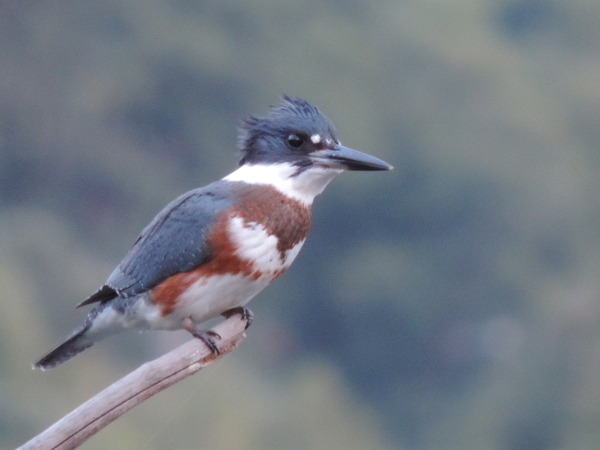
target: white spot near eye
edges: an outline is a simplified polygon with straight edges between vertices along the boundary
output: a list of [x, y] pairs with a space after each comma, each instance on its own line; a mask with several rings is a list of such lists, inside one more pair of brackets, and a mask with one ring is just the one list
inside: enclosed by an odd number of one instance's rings
[[315, 145], [320, 143], [322, 139], [321, 135], [317, 134], [315, 134], [310, 137], [312, 143], [315, 144]]

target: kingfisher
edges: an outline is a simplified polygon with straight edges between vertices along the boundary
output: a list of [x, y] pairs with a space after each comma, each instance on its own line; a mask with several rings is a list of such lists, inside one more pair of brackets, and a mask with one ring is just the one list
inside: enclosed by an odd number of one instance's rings
[[216, 333], [200, 328], [203, 323], [218, 316], [228, 317], [238, 313], [250, 325], [254, 315], [244, 305], [289, 268], [305, 242], [311, 223], [311, 207], [314, 200], [336, 176], [345, 170], [362, 171], [392, 170], [392, 166], [377, 158], [341, 145], [334, 125], [318, 108], [300, 98], [284, 95], [280, 104], [271, 108], [266, 116], [251, 115], [241, 126], [238, 144], [242, 156], [237, 170], [217, 181], [185, 193], [168, 204], [144, 229], [132, 247], [101, 288], [76, 306], [98, 304], [89, 313], [84, 324], [61, 344], [37, 362], [33, 367], [46, 370], [67, 361], [105, 337], [127, 329], [150, 330], [185, 330], [205, 343], [212, 353], [218, 354]]

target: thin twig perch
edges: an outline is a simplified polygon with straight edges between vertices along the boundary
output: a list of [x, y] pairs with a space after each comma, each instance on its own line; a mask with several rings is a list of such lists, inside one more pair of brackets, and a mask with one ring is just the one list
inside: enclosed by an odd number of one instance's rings
[[214, 339], [220, 351], [219, 357], [210, 353], [203, 342], [198, 339], [193, 339], [161, 357], [146, 363], [110, 386], [77, 408], [40, 434], [21, 446], [16, 450], [69, 450], [77, 447], [90, 437], [132, 408], [157, 393], [195, 373], [231, 351], [245, 339], [245, 331], [246, 321], [235, 315], [216, 326], [213, 330], [220, 335], [222, 339]]

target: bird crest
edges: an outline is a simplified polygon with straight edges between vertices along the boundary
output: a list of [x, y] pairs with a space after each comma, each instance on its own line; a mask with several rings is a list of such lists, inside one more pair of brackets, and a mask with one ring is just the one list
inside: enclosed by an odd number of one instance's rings
[[272, 106], [266, 116], [250, 115], [239, 128], [238, 147], [242, 154], [240, 165], [263, 157], [265, 145], [260, 144], [265, 140], [271, 144], [267, 147], [272, 150], [277, 148], [277, 145], [281, 145], [281, 139], [292, 132], [308, 135], [320, 133], [336, 138], [337, 133], [333, 124], [318, 108], [305, 100], [284, 94], [280, 105]]

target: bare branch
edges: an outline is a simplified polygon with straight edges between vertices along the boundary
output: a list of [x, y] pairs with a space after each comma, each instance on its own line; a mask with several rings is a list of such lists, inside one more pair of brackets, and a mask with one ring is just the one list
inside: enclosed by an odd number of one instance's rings
[[246, 321], [241, 319], [236, 315], [217, 325], [213, 330], [220, 335], [222, 339], [215, 339], [220, 352], [219, 356], [212, 355], [200, 339], [193, 339], [161, 357], [145, 364], [110, 386], [77, 408], [40, 434], [21, 446], [16, 450], [68, 450], [76, 448], [93, 435], [126, 412], [138, 404], [166, 388], [197, 372], [211, 363], [230, 352], [246, 338], [245, 331]]

